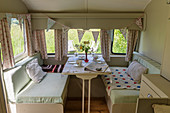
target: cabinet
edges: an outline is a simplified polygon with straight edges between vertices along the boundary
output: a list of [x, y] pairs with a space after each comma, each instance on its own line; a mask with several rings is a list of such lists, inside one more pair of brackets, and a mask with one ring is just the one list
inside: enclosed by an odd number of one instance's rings
[[170, 81], [167, 80], [160, 75], [158, 74], [144, 74], [146, 75], [142, 75], [141, 85], [140, 94], [139, 98], [166, 98], [170, 97]]

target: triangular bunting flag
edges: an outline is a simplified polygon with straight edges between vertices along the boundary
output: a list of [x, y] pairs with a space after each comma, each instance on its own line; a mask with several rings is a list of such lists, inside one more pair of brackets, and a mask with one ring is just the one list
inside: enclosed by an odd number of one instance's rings
[[98, 38], [99, 32], [100, 31], [92, 31], [92, 33], [96, 44]]
[[120, 31], [126, 40], [127, 27], [126, 29], [126, 27], [122, 29], [120, 29]]
[[9, 25], [9, 28], [11, 28], [11, 22], [12, 14], [10, 13], [6, 13], [7, 21]]
[[47, 23], [47, 31], [57, 22], [55, 21], [50, 18], [48, 18]]
[[70, 28], [66, 26], [63, 25], [62, 27], [62, 31], [63, 33], [67, 33]]
[[29, 26], [31, 26], [31, 15], [30, 14], [26, 14], [26, 18], [28, 21]]
[[19, 22], [21, 30], [22, 30], [22, 26], [23, 20], [24, 15], [22, 14], [17, 14], [17, 18]]
[[79, 40], [79, 44], [80, 43], [83, 36], [85, 32], [84, 30], [77, 30]]
[[136, 18], [136, 26], [137, 24], [139, 28], [142, 29], [143, 29], [142, 18], [138, 18], [137, 20]]

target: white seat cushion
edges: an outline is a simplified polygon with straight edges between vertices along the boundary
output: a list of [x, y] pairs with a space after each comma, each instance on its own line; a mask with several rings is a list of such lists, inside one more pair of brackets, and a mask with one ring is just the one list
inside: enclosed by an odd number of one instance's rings
[[63, 98], [62, 98], [64, 90], [66, 89], [66, 85], [68, 80], [68, 75], [62, 75], [59, 73], [47, 73], [47, 74], [43, 80], [38, 84], [32, 82], [20, 92], [17, 96], [17, 103], [63, 103]]

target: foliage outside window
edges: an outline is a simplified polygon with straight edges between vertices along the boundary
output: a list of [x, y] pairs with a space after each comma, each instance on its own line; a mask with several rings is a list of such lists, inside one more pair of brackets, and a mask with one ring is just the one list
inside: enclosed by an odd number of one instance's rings
[[112, 31], [114, 32], [113, 35], [112, 39], [113, 37], [112, 41], [113, 39], [112, 44], [112, 46], [111, 49], [112, 47], [111, 52], [114, 54], [125, 54], [127, 49], [127, 41], [120, 31], [119, 29], [115, 29]]
[[[70, 54], [76, 52], [81, 53], [85, 53], [81, 51], [78, 51], [78, 48], [77, 50], [76, 45], [80, 45], [81, 44], [85, 41], [89, 41], [90, 43], [89, 45], [91, 49], [89, 50], [90, 52], [93, 47], [93, 51], [96, 53], [101, 53], [101, 49], [100, 36], [100, 29], [90, 29], [87, 31], [85, 31], [85, 32], [80, 43], [79, 42], [78, 36], [77, 29], [70, 29], [68, 32], [68, 54]], [[92, 32], [90, 31], [99, 31], [99, 35], [96, 43], [95, 43]]]
[[22, 22], [22, 31], [19, 24], [19, 22], [16, 18], [12, 18], [11, 21], [11, 38], [13, 51], [14, 57], [15, 57], [25, 52], [26, 52], [25, 39], [23, 29], [24, 29], [23, 24]]
[[45, 29], [45, 36], [46, 40], [47, 52], [48, 54], [53, 53], [54, 55], [55, 51], [55, 41], [54, 37], [55, 39], [54, 34], [54, 30], [48, 30], [48, 33]]

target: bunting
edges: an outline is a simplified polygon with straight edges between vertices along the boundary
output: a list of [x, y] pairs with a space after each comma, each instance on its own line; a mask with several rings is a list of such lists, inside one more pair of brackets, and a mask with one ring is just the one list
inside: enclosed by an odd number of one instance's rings
[[127, 27], [120, 29], [120, 31], [126, 40]]
[[141, 29], [143, 29], [142, 18], [140, 18], [136, 19], [136, 23], [135, 21], [136, 25], [139, 25], [137, 26]]
[[84, 30], [77, 30], [79, 40], [79, 44], [80, 43], [83, 36], [85, 32]]
[[92, 33], [96, 44], [98, 38], [99, 32], [100, 31], [92, 31]]
[[65, 33], [67, 33], [70, 28], [71, 27], [64, 26], [63, 24], [62, 28], [62, 32]]
[[11, 28], [11, 22], [12, 14], [10, 13], [6, 13], [7, 23], [8, 21], [9, 28]]
[[31, 25], [31, 15], [30, 14], [26, 14], [26, 18], [28, 21], [30, 27]]
[[22, 14], [17, 14], [17, 19], [18, 19], [21, 30], [22, 30], [22, 28], [23, 18], [26, 16]]
[[48, 18], [47, 23], [47, 31], [57, 22], [55, 21], [50, 18]]

